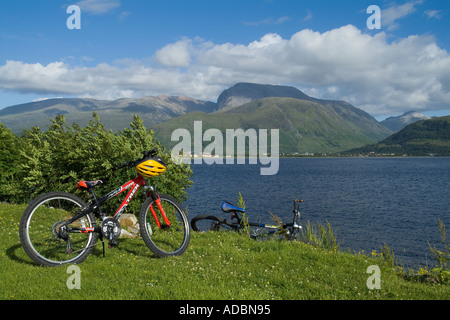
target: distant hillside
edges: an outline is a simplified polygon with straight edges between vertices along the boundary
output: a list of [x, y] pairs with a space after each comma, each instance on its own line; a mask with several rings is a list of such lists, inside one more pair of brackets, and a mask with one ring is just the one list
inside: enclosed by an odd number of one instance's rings
[[96, 112], [107, 129], [121, 130], [129, 125], [135, 113], [143, 119], [145, 125], [149, 126], [189, 112], [196, 111], [212, 112], [216, 104], [212, 102], [202, 101], [183, 96], [175, 96], [160, 95], [155, 97], [145, 97], [137, 99], [125, 98], [114, 100], [99, 100], [93, 99], [71, 98], [51, 99], [12, 106], [0, 110], [0, 122], [3, 123], [15, 133], [20, 134], [22, 130], [37, 126], [45, 130], [50, 123], [49, 119], [54, 117], [59, 114], [65, 115], [67, 123], [71, 124], [75, 122], [83, 126], [87, 124], [92, 118], [92, 112]]
[[424, 156], [432, 154], [442, 156], [450, 156], [450, 116], [445, 116], [417, 122], [409, 125], [400, 131], [392, 135], [376, 144], [369, 145], [361, 148], [350, 150], [344, 153], [351, 154], [386, 154], [420, 156]]
[[[183, 115], [152, 127], [160, 141], [173, 147], [179, 142], [170, 142], [171, 134], [177, 128], [189, 129], [193, 138], [193, 124], [195, 120], [202, 120], [203, 132], [210, 128], [216, 128], [222, 131], [225, 140], [225, 129], [234, 129], [241, 128], [245, 130], [249, 128], [260, 129], [280, 129], [280, 153], [306, 153], [325, 153], [346, 150], [378, 141], [388, 136], [391, 132], [362, 110], [356, 108], [345, 102], [329, 101], [325, 103], [289, 98], [265, 98], [253, 101], [227, 111], [220, 111], [209, 114], [198, 112]], [[211, 142], [204, 142], [205, 147]]]
[[389, 129], [394, 132], [398, 132], [409, 124], [413, 123], [418, 121], [431, 119], [431, 118], [421, 113], [412, 111], [410, 111], [398, 116], [394, 117], [390, 117], [380, 122], [381, 124], [385, 126]]

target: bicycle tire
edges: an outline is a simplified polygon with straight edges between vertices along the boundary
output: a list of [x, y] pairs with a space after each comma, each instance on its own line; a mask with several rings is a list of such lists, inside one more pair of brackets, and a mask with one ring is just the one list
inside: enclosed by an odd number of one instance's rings
[[[177, 256], [183, 254], [186, 250], [189, 244], [190, 238], [190, 230], [187, 216], [179, 203], [171, 196], [163, 194], [158, 194], [161, 201], [161, 205], [166, 215], [170, 222], [170, 226], [165, 224], [164, 220], [156, 203], [152, 198], [148, 198], [143, 204], [140, 210], [139, 219], [140, 232], [143, 239], [148, 248], [158, 257]], [[157, 222], [151, 210], [153, 209], [161, 226], [159, 227]]]
[[[19, 235], [22, 246], [29, 257], [39, 265], [52, 267], [70, 263], [75, 264], [79, 263], [85, 260], [92, 250], [97, 238], [97, 234], [93, 232], [85, 233], [65, 233], [65, 237], [61, 237], [60, 229], [64, 222], [70, 219], [82, 208], [86, 206], [85, 202], [78, 197], [72, 194], [64, 192], [51, 192], [39, 196], [30, 203], [22, 215], [19, 227]], [[80, 224], [85, 227], [89, 227], [93, 228], [97, 225], [94, 217], [91, 213], [73, 222], [70, 226], [77, 226]], [[68, 242], [73, 250], [69, 251]]]
[[194, 231], [201, 232], [213, 231], [230, 230], [239, 230], [237, 223], [233, 223], [226, 220], [226, 219], [211, 215], [198, 215], [191, 220], [191, 226]]

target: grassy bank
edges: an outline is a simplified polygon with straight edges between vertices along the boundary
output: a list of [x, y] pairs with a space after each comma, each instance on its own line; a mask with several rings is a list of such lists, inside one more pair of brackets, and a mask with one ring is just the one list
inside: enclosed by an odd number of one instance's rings
[[[258, 242], [234, 233], [222, 233], [192, 234], [191, 243], [186, 253], [181, 257], [158, 259], [150, 252], [141, 239], [122, 239], [118, 248], [106, 249], [106, 257], [102, 255], [101, 245], [97, 246], [92, 255], [79, 265], [81, 272], [80, 289], [68, 289], [67, 281], [71, 274], [66, 266], [47, 268], [36, 266], [27, 256], [21, 247], [18, 235], [19, 220], [25, 206], [0, 204], [0, 273], [1, 277], [0, 300], [45, 299], [206, 299], [228, 300], [233, 299], [439, 299], [450, 299], [450, 285], [444, 285], [408, 280], [380, 258], [323, 249], [300, 242], [270, 241]], [[371, 274], [366, 271], [373, 264], [380, 268], [380, 289], [367, 289], [367, 281]]]

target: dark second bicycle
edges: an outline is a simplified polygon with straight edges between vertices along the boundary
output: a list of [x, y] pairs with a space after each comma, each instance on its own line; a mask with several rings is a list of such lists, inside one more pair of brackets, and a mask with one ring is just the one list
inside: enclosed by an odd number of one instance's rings
[[194, 231], [202, 232], [228, 230], [240, 232], [244, 231], [249, 233], [250, 236], [255, 239], [261, 239], [266, 238], [269, 236], [276, 236], [290, 240], [297, 240], [300, 236], [299, 234], [302, 229], [301, 220], [300, 222], [301, 214], [299, 208], [299, 204], [304, 200], [294, 199], [293, 220], [289, 223], [282, 223], [278, 218], [274, 216], [276, 224], [275, 225], [249, 221], [245, 215], [246, 209], [234, 205], [226, 201], [222, 201], [221, 210], [225, 213], [231, 214], [230, 219], [225, 218], [212, 215], [199, 215], [193, 218], [191, 222], [191, 226]]

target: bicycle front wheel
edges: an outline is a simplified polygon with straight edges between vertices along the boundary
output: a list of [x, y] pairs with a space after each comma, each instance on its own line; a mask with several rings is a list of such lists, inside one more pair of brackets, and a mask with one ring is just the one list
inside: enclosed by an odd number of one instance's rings
[[141, 207], [139, 218], [140, 232], [145, 243], [154, 254], [159, 257], [176, 256], [183, 254], [186, 250], [189, 244], [190, 238], [190, 231], [187, 217], [181, 206], [173, 197], [164, 194], [160, 194], [159, 199], [155, 200], [148, 198]]
[[68, 225], [65, 223], [81, 211], [79, 210], [86, 205], [79, 197], [65, 192], [52, 192], [40, 196], [33, 200], [25, 210], [20, 221], [19, 230], [20, 240], [23, 247], [28, 256], [39, 265], [48, 266], [56, 266], [69, 263], [80, 263], [89, 255], [96, 240], [96, 234], [92, 232], [87, 233], [71, 233], [70, 229], [85, 230], [88, 228], [94, 228], [96, 223], [92, 213], [81, 218]]

